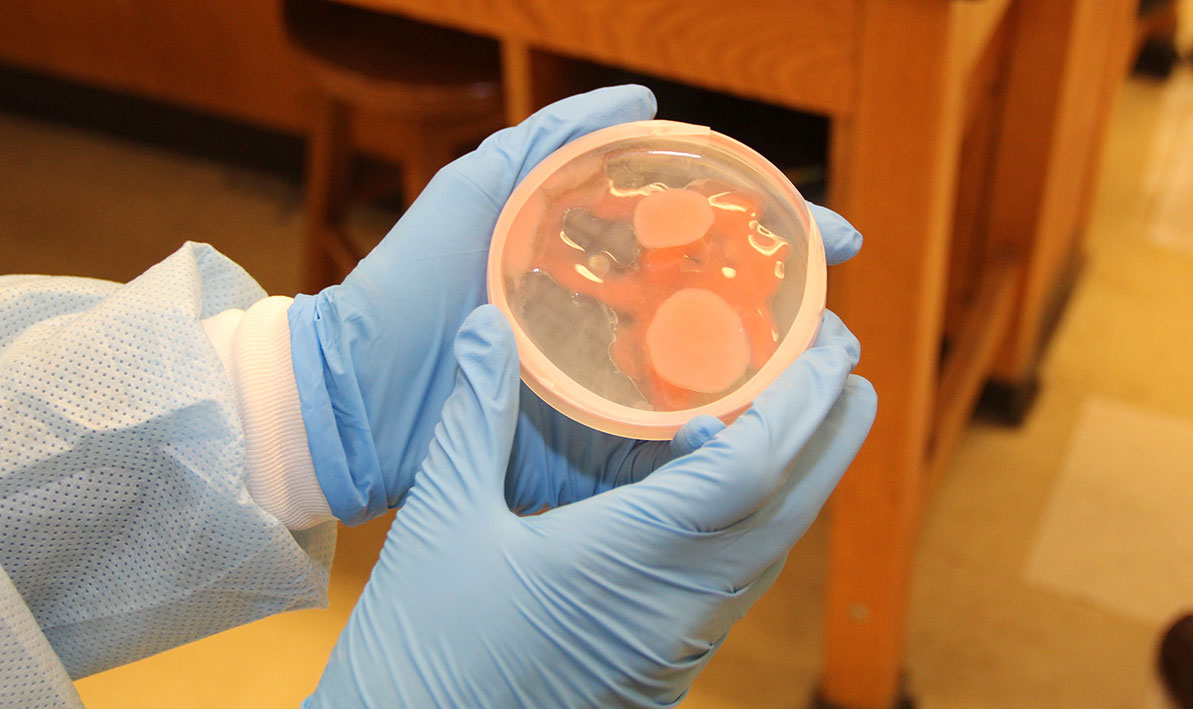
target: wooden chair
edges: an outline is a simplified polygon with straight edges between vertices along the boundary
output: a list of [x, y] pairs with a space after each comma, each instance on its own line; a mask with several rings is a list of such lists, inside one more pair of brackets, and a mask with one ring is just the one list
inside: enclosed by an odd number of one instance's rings
[[411, 203], [439, 168], [454, 158], [461, 147], [504, 125], [498, 43], [488, 39], [324, 0], [284, 0], [283, 22], [290, 43], [300, 52], [310, 70], [317, 97], [316, 113], [310, 127], [306, 178], [306, 259], [304, 286], [309, 293], [341, 280], [364, 255], [347, 237], [344, 221], [351, 203], [378, 196], [355, 176], [351, 122], [357, 111], [378, 115], [392, 121], [404, 137], [397, 159], [401, 170], [400, 188], [406, 205]]

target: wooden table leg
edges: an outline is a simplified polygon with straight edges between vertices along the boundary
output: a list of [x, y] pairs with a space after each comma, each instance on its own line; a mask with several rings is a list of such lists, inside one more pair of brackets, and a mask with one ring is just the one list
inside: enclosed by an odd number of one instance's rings
[[340, 281], [355, 264], [355, 258], [344, 250], [342, 233], [347, 199], [347, 184], [351, 175], [352, 145], [349, 113], [346, 106], [333, 98], [321, 95], [318, 99], [318, 109], [308, 140], [305, 197], [306, 239], [304, 262], [304, 292], [315, 293], [327, 286]]
[[1052, 0], [1045, 2], [1018, 2], [1012, 10], [1016, 29], [1012, 39], [1002, 115], [1002, 135], [1015, 138], [1003, 141], [997, 155], [990, 199], [999, 208], [990, 210], [990, 234], [1017, 255], [1023, 269], [1015, 321], [994, 373], [999, 382], [1012, 387], [1031, 380], [1050, 325], [1063, 301], [1063, 273], [1081, 249], [1081, 236], [1088, 213], [1113, 97], [1125, 73], [1135, 22], [1136, 0]]
[[511, 125], [517, 124], [538, 109], [562, 98], [606, 85], [607, 78], [601, 66], [535, 48], [518, 39], [505, 38], [501, 41], [504, 96], [507, 122]]
[[824, 673], [820, 699], [832, 706], [890, 708], [898, 697], [904, 642], [904, 622], [913, 545], [936, 382], [948, 244], [960, 134], [961, 93], [949, 66], [949, 3], [932, 0], [866, 0], [859, 39], [860, 76], [855, 109], [835, 119], [831, 171], [832, 203], [866, 235], [861, 256], [830, 274], [830, 304], [861, 339], [863, 355], [859, 372], [874, 381], [879, 397], [878, 417], [868, 441], [833, 497]]

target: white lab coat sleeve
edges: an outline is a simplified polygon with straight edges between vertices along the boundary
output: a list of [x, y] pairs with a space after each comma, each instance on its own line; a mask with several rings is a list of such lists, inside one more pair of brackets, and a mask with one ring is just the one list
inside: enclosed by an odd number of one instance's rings
[[[250, 314], [266, 293], [241, 269], [207, 245], [190, 243], [127, 285], [87, 279], [38, 276], [0, 276], [0, 564], [14, 592], [6, 594], [0, 580], [0, 613], [7, 622], [0, 630], [0, 651], [6, 672], [0, 676], [0, 705], [22, 689], [9, 682], [9, 668], [29, 668], [13, 677], [39, 673], [48, 660], [20, 620], [31, 618], [68, 677], [77, 679], [280, 611], [324, 605], [336, 530], [330, 521], [294, 531], [250, 494], [251, 474], [242, 412], [245, 382], [285, 381], [284, 363], [252, 376], [232, 373], [203, 321], [234, 308]], [[275, 442], [272, 473], [303, 479], [306, 451], [277, 460]], [[272, 433], [286, 445], [306, 443], [291, 418]], [[259, 418], [293, 405], [288, 392], [275, 401], [253, 404]], [[285, 343], [275, 331], [271, 339], [274, 354]], [[58, 686], [51, 671], [46, 697]], [[317, 504], [321, 498], [306, 496], [299, 504]]]

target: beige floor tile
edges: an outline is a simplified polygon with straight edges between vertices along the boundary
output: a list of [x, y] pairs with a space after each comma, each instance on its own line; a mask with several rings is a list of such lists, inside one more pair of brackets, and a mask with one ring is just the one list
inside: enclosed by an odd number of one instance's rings
[[1055, 487], [1025, 567], [1026, 579], [1033, 585], [1102, 606], [1109, 611], [1137, 619], [1159, 630], [1162, 623], [1193, 604], [1193, 468], [1193, 421], [1184, 421], [1098, 397], [1085, 400], [1064, 468]]
[[[128, 281], [190, 240], [209, 243], [242, 266], [271, 294], [293, 295], [301, 289], [302, 231], [301, 186], [285, 178], [61, 126], [0, 114], [0, 175], [4, 175], [0, 198], [0, 273], [42, 273], [86, 276]], [[385, 208], [354, 209], [350, 227], [353, 238], [365, 245], [378, 241], [396, 221], [399, 213]]]
[[298, 189], [284, 180], [203, 160], [181, 157], [171, 152], [54, 125], [6, 116], [0, 123], [0, 174], [4, 175], [5, 188], [0, 190], [0, 244], [0, 273], [27, 272], [91, 276], [122, 281], [131, 279], [189, 240], [208, 242], [245, 267], [268, 291], [287, 295], [297, 291], [301, 240]]
[[[1056, 443], [1069, 439], [1081, 394], [1049, 383], [1044, 389], [1027, 422], [1019, 430], [983, 421], [973, 424], [948, 467], [924, 517], [919, 549], [921, 558], [939, 558], [974, 566], [1010, 579], [1019, 576], [1057, 471], [1064, 459], [1065, 447]], [[925, 573], [916, 568], [916, 579]]]
[[986, 573], [972, 564], [957, 564], [945, 558], [922, 558], [912, 599], [908, 662], [911, 670], [911, 687], [921, 709], [1134, 708], [1141, 706], [1151, 687], [1150, 661], [1154, 636], [1151, 629], [1087, 605], [1031, 588], [998, 572]]
[[[1166, 102], [1167, 91], [1193, 90], [1193, 70], [1184, 70], [1169, 83], [1134, 81], [1124, 86], [1108, 145], [1102, 180], [1089, 227], [1087, 264], [1080, 285], [1064, 318], [1042, 369], [1050, 386], [1060, 385], [1156, 409], [1182, 418], [1193, 418], [1193, 368], [1189, 365], [1193, 348], [1193, 257], [1157, 246], [1151, 235], [1158, 195], [1193, 206], [1193, 192], [1187, 193], [1170, 173], [1153, 167], [1157, 160], [1166, 161], [1166, 152], [1155, 147], [1171, 142], [1157, 124], [1193, 117], [1193, 106]], [[1155, 181], [1160, 173], [1170, 175], [1164, 183]], [[1178, 118], [1165, 116], [1178, 109]], [[1193, 226], [1185, 225], [1186, 233], [1193, 233]]]

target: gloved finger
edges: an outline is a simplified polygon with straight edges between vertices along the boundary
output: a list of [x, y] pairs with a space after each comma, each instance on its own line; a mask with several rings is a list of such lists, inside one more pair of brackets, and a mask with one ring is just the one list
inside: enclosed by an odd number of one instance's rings
[[436, 497], [449, 508], [459, 508], [462, 500], [475, 504], [504, 504], [503, 485], [517, 422], [519, 382], [518, 358], [513, 334], [505, 317], [495, 306], [485, 305], [474, 310], [464, 321], [453, 345], [458, 367], [455, 388], [447, 399], [426, 458], [415, 480], [415, 489]]
[[606, 490], [639, 479], [670, 458], [666, 454], [667, 443], [658, 441], [641, 441], [619, 437], [597, 431], [569, 418], [541, 400], [533, 391], [523, 385], [521, 389], [519, 421], [515, 435], [514, 455], [510, 462], [511, 475], [507, 475], [505, 493], [510, 509], [517, 513], [536, 512], [545, 507], [554, 507], [585, 499]]
[[738, 419], [693, 453], [676, 459], [635, 485], [620, 488], [628, 498], [627, 503], [653, 515], [657, 521], [695, 531], [710, 531], [727, 527], [761, 506], [783, 481], [789, 464], [815, 432], [842, 391], [846, 377], [860, 356], [857, 340], [837, 317], [826, 311], [817, 344], [800, 356]]
[[596, 486], [590, 493], [595, 494], [638, 481], [649, 475], [654, 471], [674, 458], [670, 442], [664, 441], [627, 440], [625, 446], [611, 451], [613, 455], [606, 465], [603, 473], [596, 478]]
[[787, 555], [785, 554], [772, 562], [753, 578], [735, 591], [741, 607], [738, 619], [743, 616], [746, 610], [765, 594], [778, 578], [787, 561]]
[[599, 487], [593, 494], [642, 480], [662, 466], [699, 448], [727, 426], [714, 416], [702, 415], [693, 419], [683, 426], [670, 441], [633, 441], [622, 460], [608, 467], [611, 473], [602, 476]]
[[[700, 415], [687, 422], [666, 445], [660, 445], [656, 442], [641, 442], [628, 457], [633, 466], [629, 475], [621, 473], [614, 484], [604, 486], [602, 490], [642, 479], [658, 468], [674, 459], [687, 455], [698, 449], [727, 427], [719, 418], [707, 415]], [[853, 351], [860, 349], [857, 341], [835, 314], [826, 310], [823, 319], [831, 324], [827, 327], [822, 327], [818, 333], [817, 346], [831, 344], [835, 341]]]
[[[754, 556], [758, 569], [778, 558], [783, 557], [812, 524], [866, 439], [876, 414], [877, 396], [872, 385], [862, 377], [850, 374], [842, 393], [816, 433], [800, 453], [786, 480], [764, 506], [729, 530], [731, 534], [740, 535], [738, 559]], [[735, 572], [751, 573], [753, 569], [738, 567]]]
[[824, 244], [828, 266], [836, 265], [847, 261], [859, 252], [863, 243], [863, 237], [849, 222], [832, 210], [815, 204], [809, 203], [810, 210], [820, 230]]
[[[523, 440], [517, 450], [535, 452], [535, 459], [513, 461], [523, 469], [533, 467], [558, 471], [556, 475], [536, 476], [523, 474], [508, 476], [505, 494], [511, 510], [520, 513], [573, 503], [615, 488], [642, 480], [664, 465], [698, 449], [727, 427], [720, 419], [706, 415], [696, 417], [683, 426], [670, 441], [631, 441], [586, 429], [580, 437], [565, 430], [585, 427], [552, 410], [531, 392], [523, 390], [523, 417], [516, 434]], [[856, 340], [835, 314], [826, 310], [816, 345], [840, 344], [856, 355], [859, 348]], [[555, 446], [562, 440], [570, 444], [561, 449]]]
[[707, 415], [701, 415], [687, 422], [672, 439], [669, 453], [676, 458], [686, 455], [698, 449], [727, 427], [726, 424], [718, 418]]
[[[653, 118], [657, 107], [653, 93], [642, 85], [625, 85], [599, 89], [560, 100], [538, 111], [517, 126], [499, 131], [488, 138], [473, 152], [456, 160], [445, 169], [447, 173], [461, 176], [478, 188], [491, 201], [494, 220], [515, 186], [536, 165], [549, 154], [573, 139], [599, 129], [622, 123]], [[432, 187], [451, 189], [455, 180], [433, 182]]]
[[[553, 410], [528, 389], [522, 388], [521, 415], [517, 431], [515, 460], [510, 462], [521, 474], [507, 476], [505, 494], [511, 510], [521, 513], [573, 503], [614, 488], [641, 480], [663, 465], [698, 448], [726, 426], [712, 416], [697, 417], [684, 426], [671, 441], [643, 441], [621, 438], [589, 429]], [[531, 469], [554, 472], [541, 475], [526, 474]]]
[[860, 344], [857, 339], [840, 318], [833, 311], [825, 309], [822, 315], [822, 322], [812, 347], [831, 346], [838, 346], [847, 350], [853, 358], [855, 366], [860, 357]]
[[[752, 580], [740, 586], [729, 586], [721, 596], [722, 600], [718, 607], [708, 613], [704, 619], [707, 635], [716, 634], [716, 639], [711, 642], [706, 652], [690, 655], [684, 658], [681, 663], [674, 665], [674, 670], [678, 672], [682, 678], [677, 681], [677, 686], [686, 687], [690, 686], [696, 675], [704, 668], [726, 640], [733, 624], [742, 619], [746, 613], [753, 605], [774, 583], [783, 569], [785, 558], [776, 562]], [[699, 564], [700, 560], [684, 559], [689, 565], [694, 561]], [[681, 697], [675, 697], [676, 703]]]

